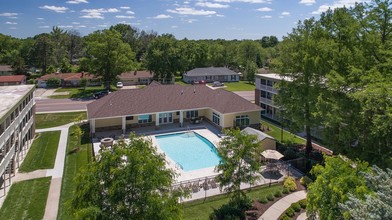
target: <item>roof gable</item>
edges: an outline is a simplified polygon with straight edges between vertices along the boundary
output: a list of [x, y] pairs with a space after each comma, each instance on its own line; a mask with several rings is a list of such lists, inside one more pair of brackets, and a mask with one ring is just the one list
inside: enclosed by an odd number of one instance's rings
[[11, 75], [9, 76], [0, 76], [0, 82], [4, 83], [7, 82], [20, 82], [25, 80], [26, 76], [24, 75]]

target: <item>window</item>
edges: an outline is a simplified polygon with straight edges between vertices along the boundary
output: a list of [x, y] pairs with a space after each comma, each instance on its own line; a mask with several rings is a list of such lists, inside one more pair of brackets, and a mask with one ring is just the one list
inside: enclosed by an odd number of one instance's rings
[[237, 80], [237, 76], [235, 75], [231, 75], [231, 81], [233, 81]]
[[218, 124], [216, 125], [220, 125], [220, 115], [214, 112], [213, 111], [212, 120], [213, 118], [213, 123]]
[[260, 84], [262, 85], [266, 85], [266, 80], [264, 79], [260, 79]]
[[187, 119], [192, 118], [197, 118], [198, 116], [198, 110], [194, 110], [190, 111], [187, 111], [186, 114], [186, 118], [189, 118]]
[[235, 121], [235, 125], [238, 127], [244, 127], [249, 125], [250, 121], [248, 115], [243, 115], [241, 116], [236, 116]]
[[159, 123], [161, 124], [172, 123], [173, 121], [172, 113], [160, 113], [159, 116]]
[[139, 124], [148, 123], [152, 122], [152, 115], [139, 115], [138, 118], [138, 122]]
[[177, 116], [181, 114], [180, 113], [178, 110], [176, 113]]
[[270, 100], [272, 100], [272, 98], [273, 94], [268, 92], [267, 93], [267, 97], [266, 98]]
[[272, 87], [273, 85], [273, 81], [269, 80], [267, 80], [267, 86], [268, 86]]
[[261, 92], [260, 95], [261, 98], [266, 98], [267, 96], [267, 92], [263, 90], [259, 91]]
[[126, 116], [126, 120], [128, 121], [129, 120], [134, 120], [134, 116]]

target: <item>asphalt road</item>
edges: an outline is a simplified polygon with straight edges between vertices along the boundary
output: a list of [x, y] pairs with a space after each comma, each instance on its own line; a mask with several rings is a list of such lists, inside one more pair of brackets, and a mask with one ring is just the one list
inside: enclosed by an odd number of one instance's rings
[[[36, 111], [37, 113], [48, 112], [58, 112], [79, 111], [86, 111], [86, 105], [89, 103], [93, 102], [95, 100], [81, 101], [74, 100], [68, 99], [49, 99], [45, 98], [45, 99], [36, 98]], [[239, 92], [234, 92], [249, 101], [254, 101], [254, 91], [241, 91]]]
[[79, 111], [86, 111], [86, 105], [95, 100], [83, 101], [79, 101], [68, 99], [36, 99], [36, 111], [37, 113], [46, 112], [58, 112]]

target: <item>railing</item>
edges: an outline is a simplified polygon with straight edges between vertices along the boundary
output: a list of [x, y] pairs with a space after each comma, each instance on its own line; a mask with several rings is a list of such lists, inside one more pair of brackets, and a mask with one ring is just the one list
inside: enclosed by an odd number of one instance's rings
[[266, 91], [276, 94], [278, 93], [278, 90], [271, 86], [263, 85], [259, 85], [261, 84], [257, 85], [257, 89]]
[[0, 163], [0, 175], [4, 173], [5, 170], [10, 162], [12, 157], [14, 156], [15, 152], [15, 145], [13, 145], [5, 156], [3, 160], [2, 159], [2, 163]]
[[266, 98], [260, 97], [260, 103], [262, 103], [274, 106], [274, 104], [272, 100]]

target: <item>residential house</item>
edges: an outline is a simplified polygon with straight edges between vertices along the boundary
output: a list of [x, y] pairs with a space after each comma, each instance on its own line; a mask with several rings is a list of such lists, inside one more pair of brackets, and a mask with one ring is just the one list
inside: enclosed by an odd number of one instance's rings
[[153, 74], [149, 71], [128, 71], [130, 72], [126, 72], [122, 73], [119, 77], [119, 79], [123, 84], [124, 86], [137, 85], [147, 85], [151, 83], [152, 82]]
[[240, 74], [233, 71], [225, 67], [210, 67], [206, 68], [196, 68], [187, 72], [183, 74], [183, 81], [187, 83], [199, 82], [203, 80], [203, 81], [208, 82], [207, 83], [216, 81], [225, 82], [238, 82], [240, 79]]
[[81, 81], [83, 78], [87, 79], [87, 86], [90, 86], [101, 85], [101, 80], [97, 77], [94, 75], [87, 73], [82, 72], [80, 73], [56, 73], [48, 74], [44, 75], [37, 79], [38, 83], [38, 87], [43, 88], [47, 87], [47, 80], [52, 78], [56, 78], [60, 80], [60, 85], [58, 86], [65, 87], [76, 87], [80, 85]]
[[13, 70], [11, 66], [9, 65], [0, 65], [0, 76], [6, 76], [11, 75], [13, 74]]
[[184, 86], [176, 84], [168, 85], [162, 85], [153, 81], [151, 84], [141, 89], [125, 90], [119, 90], [108, 95], [87, 105], [88, 118], [92, 133], [104, 130], [112, 130], [119, 129], [125, 134], [128, 129], [141, 126], [154, 126], [159, 129], [160, 125], [177, 123], [179, 126], [183, 126], [186, 121], [196, 118], [210, 123], [220, 129], [234, 127], [244, 127], [259, 124], [261, 108], [234, 93], [224, 90], [214, 90], [204, 86]]
[[26, 76], [24, 75], [11, 75], [7, 76], [0, 76], [0, 86], [17, 85], [27, 84], [26, 83]]
[[254, 135], [256, 136], [258, 141], [260, 141], [262, 150], [276, 150], [276, 139], [269, 135], [261, 131], [250, 127], [247, 127], [241, 131], [247, 134]]
[[29, 148], [34, 138], [35, 133], [34, 118], [35, 113], [34, 86], [32, 85], [19, 85], [17, 86], [4, 86], [0, 87], [0, 101], [2, 104], [0, 108], [0, 190], [0, 196], [5, 195], [7, 191], [6, 189], [9, 185], [6, 180], [10, 182], [21, 162], [26, 155]]

